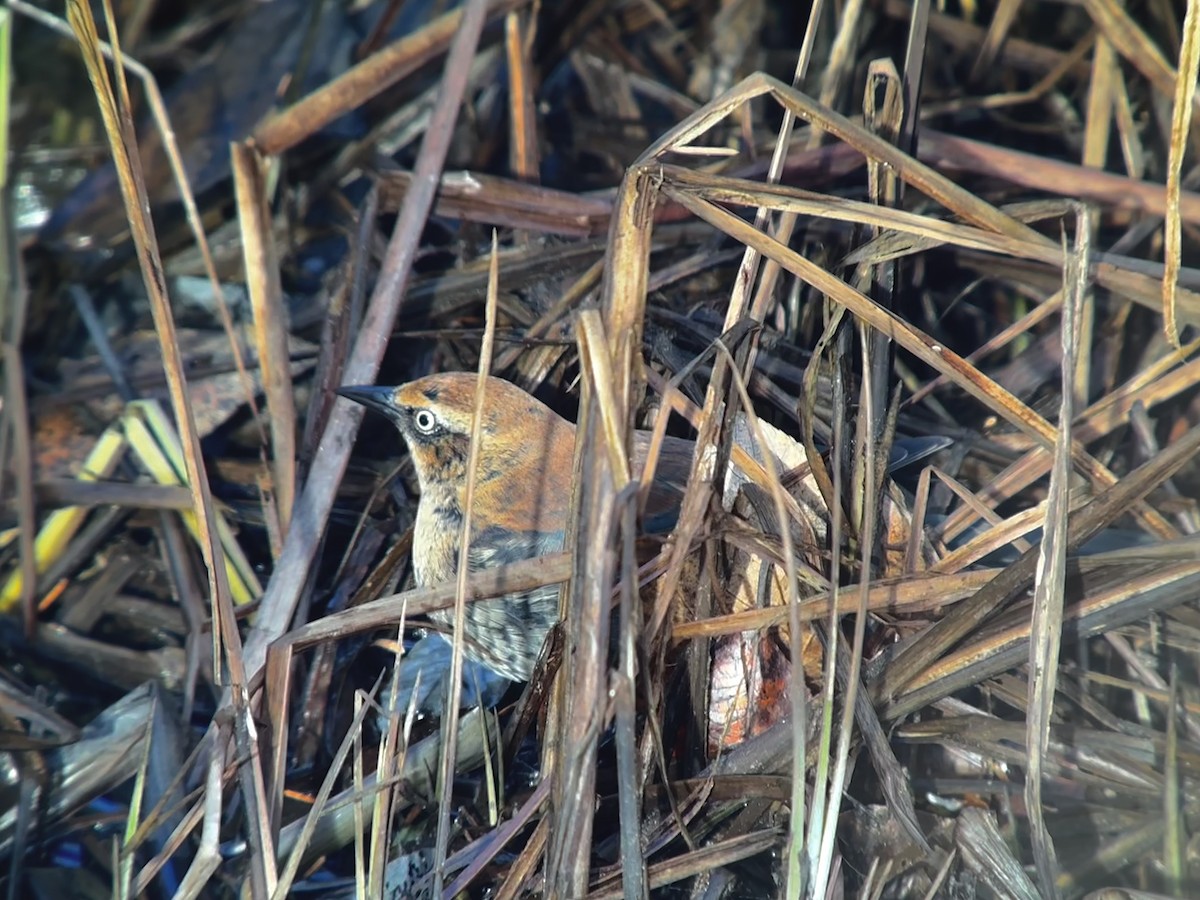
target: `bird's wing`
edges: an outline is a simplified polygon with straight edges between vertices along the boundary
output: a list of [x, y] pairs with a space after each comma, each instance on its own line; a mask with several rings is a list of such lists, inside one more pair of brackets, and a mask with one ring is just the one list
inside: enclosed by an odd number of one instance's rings
[[[690, 473], [694, 448], [692, 441], [666, 435], [657, 457], [654, 479], [650, 487], [643, 519], [643, 527], [646, 533], [655, 534], [669, 532], [674, 526], [678, 518], [679, 510]], [[633, 449], [635, 472], [640, 475], [646, 464], [650, 448], [650, 432], [636, 432], [634, 436]]]
[[564, 532], [515, 531], [490, 525], [472, 536], [468, 552], [469, 569], [473, 571], [491, 568], [522, 560], [539, 557], [561, 551], [564, 543]]

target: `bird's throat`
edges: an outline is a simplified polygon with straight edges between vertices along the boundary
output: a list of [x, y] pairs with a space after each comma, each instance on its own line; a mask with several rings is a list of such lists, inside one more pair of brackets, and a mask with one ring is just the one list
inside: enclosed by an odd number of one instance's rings
[[459, 500], [454, 490], [434, 489], [423, 493], [419, 503], [414, 531], [413, 556], [415, 581], [422, 587], [444, 583], [453, 579], [457, 571], [457, 560], [463, 516]]

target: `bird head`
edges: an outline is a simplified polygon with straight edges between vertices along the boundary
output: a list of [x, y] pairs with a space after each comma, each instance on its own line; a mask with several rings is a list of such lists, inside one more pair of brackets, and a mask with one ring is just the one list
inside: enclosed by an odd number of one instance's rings
[[[539, 494], [551, 491], [561, 494], [563, 508], [570, 497], [575, 427], [522, 389], [500, 378], [488, 377], [481, 420], [477, 489], [502, 504], [525, 505], [528, 498], [512, 496], [521, 492]], [[386, 416], [397, 427], [412, 456], [423, 494], [442, 487], [464, 492], [478, 377], [473, 373], [444, 373], [428, 376], [398, 387], [366, 386], [342, 387], [338, 393]]]

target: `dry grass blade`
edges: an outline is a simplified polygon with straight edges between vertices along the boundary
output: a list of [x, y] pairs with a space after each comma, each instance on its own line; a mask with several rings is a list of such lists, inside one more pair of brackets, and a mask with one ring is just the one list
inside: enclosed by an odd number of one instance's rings
[[1084, 165], [1100, 169], [1104, 166], [1110, 139], [1114, 102], [1119, 70], [1116, 64], [1116, 54], [1110, 42], [1102, 37], [1096, 40], [1087, 104], [1085, 142], [1082, 159]]
[[[201, 545], [209, 575], [214, 621], [221, 624], [214, 631], [231, 651], [228, 660], [235, 683], [240, 682], [240, 655], [232, 649], [240, 644], [232, 614], [221, 552], [212, 536], [215, 531], [210, 525], [213, 515], [212, 502], [204, 469], [169, 303], [164, 287], [165, 281], [152, 224], [147, 214], [149, 206], [139, 172], [140, 164], [137, 153], [130, 150], [135, 146], [127, 94], [122, 86], [122, 101], [119, 106], [98, 47], [99, 40], [91, 14], [85, 5], [73, 1], [68, 8], [71, 24], [79, 39], [100, 106], [134, 235], [145, 286], [151, 300], [173, 406], [181, 433], [189, 485], [202, 536]], [[123, 70], [118, 53], [117, 73], [123, 86]]]
[[[552, 749], [547, 767], [553, 779], [553, 819], [545, 865], [547, 895], [578, 896], [585, 893], [590, 862], [592, 820], [588, 812], [594, 791], [596, 743], [605, 725], [607, 705], [605, 701], [610, 593], [615, 561], [608, 549], [615, 524], [615, 476], [609, 461], [613, 457], [605, 445], [609, 429], [624, 439], [624, 426], [605, 427], [605, 409], [600, 403], [588, 369], [584, 368], [582, 382], [583, 418], [576, 435], [577, 471], [582, 472], [576, 493], [577, 527], [573, 548], [572, 578], [564, 594], [569, 598], [567, 623], [568, 645], [558, 683], [558, 731], [549, 735], [547, 746]], [[608, 403], [607, 414], [625, 416]], [[595, 353], [606, 353], [604, 344], [591, 350]]]
[[0, 492], [5, 488], [5, 476], [11, 472], [16, 482], [21, 586], [20, 599], [26, 635], [31, 634], [34, 626], [37, 570], [35, 539], [37, 529], [33, 484], [33, 459], [26, 395], [24, 360], [21, 352], [28, 299], [24, 286], [24, 268], [19, 254], [14, 254], [15, 240], [9, 232], [11, 197], [9, 167], [9, 143], [12, 77], [12, 13], [0, 10], [0, 369], [4, 377], [4, 415], [0, 419]]
[[[1048, 515], [1046, 506], [1043, 502], [1001, 521], [984, 502], [948, 477], [942, 477], [943, 482], [949, 485], [956, 496], [964, 502], [964, 508], [974, 508], [979, 515], [979, 520], [990, 523], [992, 527], [982, 534], [942, 556], [933, 568], [937, 571], [958, 571], [978, 562], [997, 550], [1010, 545], [1021, 554], [1028, 551], [1031, 545], [1025, 536], [1042, 526]], [[1066, 507], [1068, 512], [1078, 508], [1088, 501], [1084, 491], [1075, 491]], [[944, 528], [940, 536], [947, 540], [959, 536]], [[940, 476], [944, 473], [934, 472]]]
[[1178, 350], [1180, 346], [1179, 330], [1176, 320], [1176, 285], [1182, 261], [1182, 239], [1179, 209], [1183, 160], [1189, 144], [1190, 129], [1200, 71], [1200, 4], [1195, 0], [1188, 0], [1180, 49], [1179, 66], [1175, 79], [1167, 171], [1167, 205], [1164, 232], [1164, 249], [1165, 273], [1162, 286], [1164, 326], [1168, 338]]
[[[444, 52], [456, 37], [469, 28], [465, 10], [459, 9], [445, 14], [414, 34], [399, 40], [369, 57], [333, 81], [262, 123], [253, 136], [252, 141], [265, 156], [282, 154], [344, 113], [359, 106]], [[527, 0], [492, 0], [485, 13], [489, 19], [524, 5]], [[468, 72], [469, 64], [455, 70], [461, 74]], [[444, 93], [439, 100], [447, 99]]]
[[614, 486], [619, 493], [630, 482], [631, 472], [627, 453], [625, 448], [624, 417], [613, 390], [614, 378], [611, 359], [608, 354], [609, 345], [599, 313], [593, 310], [583, 310], [575, 321], [581, 364], [588, 373], [599, 406], [605, 446], [609, 457], [609, 465], [615, 481]]
[[[1174, 95], [1177, 83], [1177, 74], [1155, 44], [1137, 22], [1114, 0], [1083, 0], [1083, 5], [1105, 37], [1158, 91], [1167, 96]], [[1196, 103], [1193, 95], [1191, 103]]]
[[1015, 0], [1001, 0], [993, 16], [978, 56], [972, 69], [970, 77], [970, 81], [979, 81], [986, 72], [991, 69], [1002, 46], [1008, 37], [1020, 6]]
[[1064, 299], [1061, 332], [1063, 346], [1059, 416], [1059, 437], [1055, 445], [1046, 510], [1046, 528], [1040, 547], [1034, 586], [1029, 666], [1028, 745], [1030, 750], [1026, 796], [1039, 882], [1044, 896], [1056, 897], [1057, 858], [1053, 842], [1046, 825], [1042, 800], [1042, 775], [1054, 705], [1066, 588], [1067, 523], [1069, 512], [1070, 456], [1077, 356], [1088, 352], [1088, 348], [1079, 348], [1079, 325], [1087, 284], [1090, 221], [1081, 207], [1076, 214], [1074, 246], [1064, 273]]
[[296, 487], [296, 415], [290, 367], [287, 327], [288, 320], [280, 277], [279, 262], [272, 235], [264, 162], [254, 150], [238, 143], [230, 146], [232, 160], [247, 284], [253, 316], [258, 365], [261, 373], [271, 431], [270, 457], [272, 480], [269, 493], [263, 505], [268, 519], [276, 527], [269, 529], [276, 558], [291, 519]]
[[984, 229], [1037, 243], [1048, 243], [1047, 239], [938, 173], [857, 124], [770, 77], [760, 73], [749, 77], [726, 94], [682, 123], [648, 149], [639, 160], [639, 165], [656, 160], [679, 141], [694, 139], [720, 121], [739, 105], [760, 96], [769, 95], [800, 118], [824, 129], [867, 157], [885, 165], [907, 184], [942, 204], [968, 221]]
[[837, 103], [844, 81], [854, 62], [854, 53], [859, 37], [859, 22], [864, 5], [860, 0], [852, 0], [842, 6], [830, 53], [830, 58], [824, 70], [820, 93], [820, 103], [830, 107]]
[[1185, 858], [1186, 830], [1183, 821], [1183, 782], [1180, 770], [1180, 746], [1177, 711], [1179, 707], [1178, 671], [1172, 667], [1168, 700], [1164, 761], [1164, 788], [1163, 793], [1165, 830], [1164, 835], [1164, 859], [1166, 864], [1168, 883], [1175, 894], [1182, 892], [1186, 874]]
[[[758, 832], [713, 845], [649, 867], [649, 888], [657, 889], [694, 875], [710, 871], [741, 859], [747, 859], [772, 848], [779, 843], [780, 837], [777, 832]], [[588, 892], [588, 900], [615, 900], [622, 897], [628, 897], [628, 893], [620, 890]]]
[[963, 854], [967, 865], [982, 876], [992, 886], [1004, 891], [1004, 895], [1019, 900], [1037, 900], [1042, 897], [1012, 852], [1007, 840], [997, 827], [995, 821], [986, 811], [974, 807], [963, 811], [956, 824], [955, 833], [956, 842]]
[[[496, 323], [496, 298], [499, 286], [497, 235], [493, 232], [489, 286], [485, 308], [485, 331], [482, 343], [476, 383], [467, 461], [465, 494], [460, 536], [454, 616], [455, 623], [465, 623], [467, 585], [471, 568], [469, 561], [473, 508], [480, 454], [481, 430], [487, 403], [486, 387], [492, 362]], [[457, 718], [462, 691], [464, 628], [457, 627], [454, 636], [443, 727], [444, 751], [438, 773], [438, 794], [439, 798], [438, 829], [433, 868], [434, 896], [439, 898], [443, 894], [446, 861], [451, 832], [451, 798], [456, 762]]]
[[[845, 484], [844, 467], [835, 464], [823, 477], [820, 485], [825, 506], [829, 511], [831, 597], [826, 635], [826, 650], [820, 700], [820, 730], [817, 745], [817, 763], [813, 776], [813, 796], [808, 822], [792, 821], [789, 839], [798, 842], [802, 827], [807, 827], [804, 866], [799, 878], [810, 872], [820, 872], [814, 886], [827, 892], [832, 860], [825, 850], [825, 843], [841, 797], [830, 786], [829, 770], [833, 768], [840, 770], [845, 763], [843, 734], [839, 735], [838, 757], [833, 753], [836, 671], [844, 644], [832, 638], [841, 632], [834, 611], [840, 606], [841, 596], [840, 584], [846, 543], [842, 538], [848, 531], [845, 519]], [[806, 373], [806, 394], [810, 404], [815, 393], [817, 361], [835, 346], [839, 329], [846, 319], [846, 309], [837, 306], [828, 316], [815, 353]], [[844, 406], [834, 415], [832, 443], [836, 447], [844, 446], [848, 438], [845, 411]], [[820, 459], [815, 453], [811, 434], [805, 434], [806, 455]], [[801, 768], [798, 750], [793, 750], [793, 778], [797, 778]], [[861, 607], [861, 593], [858, 598]]]
[[[472, 171], [468, 172], [448, 172], [441, 179], [435, 208], [438, 215], [528, 231], [576, 237], [591, 237], [602, 233], [608, 224], [612, 210], [612, 203], [605, 198], [582, 197], [566, 192]], [[397, 208], [411, 181], [411, 174], [405, 171], [385, 172], [380, 177], [381, 207], [385, 210]], [[535, 248], [544, 254], [549, 248], [542, 246]]]
[[543, 859], [550, 829], [550, 819], [546, 817], [540, 821], [517, 859], [511, 867], [505, 880], [500, 886], [496, 894], [496, 900], [510, 900], [521, 895], [527, 883], [532, 881], [539, 862]]
[[1138, 406], [1149, 408], [1175, 395], [1177, 391], [1190, 389], [1200, 378], [1200, 360], [1194, 359], [1180, 366], [1180, 361], [1195, 357], [1200, 350], [1200, 338], [1180, 348], [1178, 353], [1164, 353], [1162, 357], [1148, 364], [1134, 377], [1099, 400], [1081, 415], [1078, 428], [1084, 439], [1089, 441], [1110, 434], [1117, 426], [1129, 423], [1132, 411]]
[[[637, 629], [635, 624], [644, 620], [637, 592], [635, 535], [636, 531], [637, 496], [635, 491], [625, 490], [621, 517], [622, 536], [619, 610], [617, 640], [619, 644], [617, 667], [611, 678], [614, 707], [614, 727], [617, 755], [619, 827], [626, 897], [648, 898], [646, 856], [643, 852], [642, 833], [644, 784], [637, 752]], [[662, 764], [661, 741], [656, 733], [660, 765]], [[681, 834], [689, 838], [686, 828], [681, 824]], [[681, 820], [676, 806], [672, 812]]]
[[[455, 585], [441, 585], [378, 598], [313, 621], [292, 630], [272, 645], [272, 651], [289, 645], [299, 650], [320, 642], [376, 628], [396, 625], [405, 609], [412, 616], [454, 606], [456, 595]], [[570, 575], [569, 553], [559, 553], [472, 573], [465, 587], [467, 599], [478, 600], [531, 589], [566, 581]]]
[[[824, 7], [823, 0], [815, 0], [810, 10], [803, 40], [792, 79], [793, 86], [798, 86], [808, 74], [814, 45]], [[795, 116], [786, 109], [775, 142], [766, 180], [773, 185], [781, 180], [795, 125]], [[742, 310], [744, 294], [754, 282], [754, 273], [759, 263], [759, 255], [748, 246], [743, 253], [743, 260], [726, 320], [726, 327], [731, 326], [730, 316], [734, 310]], [[769, 259], [760, 277], [751, 309], [758, 321], [762, 319], [780, 273], [779, 266]], [[788, 243], [796, 225], [796, 217], [786, 213], [779, 221], [773, 232], [782, 243]], [[761, 230], [767, 221], [767, 210], [760, 209], [756, 212], [755, 227]], [[810, 139], [810, 146], [815, 146], [820, 138], [814, 133]]]
[[[1165, 212], [1166, 194], [1163, 185], [1031, 154], [929, 129], [924, 132], [918, 157], [947, 170], [1001, 178], [1012, 185], [1045, 192], [1054, 196], [1073, 198], [1110, 205], [1115, 209], [1161, 215]], [[1190, 190], [1180, 194], [1180, 215], [1189, 224], [1200, 222], [1200, 195]]]
[[[586, 889], [590, 862], [592, 817], [585, 812], [593, 792], [596, 745], [605, 709], [604, 655], [608, 647], [609, 586], [614, 562], [607, 550], [615, 519], [616, 474], [609, 463], [611, 450], [602, 444], [611, 433], [625, 446], [630, 412], [642, 379], [642, 348], [651, 225], [656, 195], [655, 179], [639, 171], [630, 171], [614, 205], [614, 227], [610, 229], [604, 285], [604, 324], [609, 346], [593, 347], [593, 353], [609, 357], [604, 367], [613, 373], [612, 383], [597, 387], [584, 369], [580, 427], [577, 433], [576, 473], [580, 475], [573, 504], [578, 525], [574, 540], [575, 571], [566, 594], [569, 648], [559, 680], [558, 734], [551, 734], [546, 746], [555, 747], [553, 763], [547, 765], [554, 780], [555, 827], [551, 829], [546, 861], [546, 890], [549, 895], [580, 896]], [[598, 389], [613, 399], [600, 406]], [[605, 409], [611, 425], [605, 426]]]
[[[10, 181], [9, 166], [9, 137], [11, 113], [11, 100], [13, 73], [12, 58], [12, 12], [5, 9], [0, 16], [0, 189], [7, 190]], [[4, 261], [8, 263], [9, 246], [5, 246], [2, 251]], [[3, 270], [11, 274], [12, 270], [7, 264]], [[6, 215], [4, 228], [6, 232], [8, 219]]]
[[[187, 485], [187, 474], [181, 440], [158, 402], [137, 400], [128, 404], [120, 423], [130, 452], [158, 483], [168, 485]], [[223, 516], [217, 514], [212, 521], [212, 531], [224, 557], [225, 573], [232, 601], [240, 606], [246, 604], [259, 597], [261, 590], [254, 570]], [[183, 512], [182, 518], [190, 534], [200, 543], [204, 540], [199, 521], [190, 507]]]
[[537, 118], [535, 112], [535, 93], [529, 57], [531, 45], [536, 33], [536, 20], [514, 9], [505, 15], [505, 49], [509, 78], [510, 125], [511, 131], [509, 168], [517, 180], [525, 182], [536, 182], [540, 167], [538, 147]]
[[[10, 600], [20, 601], [26, 635], [31, 634], [35, 624], [38, 580], [37, 523], [33, 487], [33, 461], [22, 357], [20, 350], [21, 294], [13, 289], [8, 279], [0, 289], [11, 302], [3, 303], [5, 315], [0, 325], [6, 333], [0, 352], [3, 356], [4, 388], [4, 416], [0, 428], [0, 472], [11, 471], [16, 475], [20, 565], [0, 596], [0, 611], [10, 605]], [[14, 597], [10, 587], [15, 582], [19, 589]]]
[[[869, 612], [914, 612], [930, 611], [957, 603], [969, 597], [996, 575], [996, 569], [980, 569], [951, 575], [919, 576], [878, 580], [868, 585], [866, 608]], [[763, 629], [786, 623], [792, 613], [787, 607], [770, 607], [727, 614], [675, 625], [672, 630], [672, 637], [678, 641]], [[801, 622], [813, 622], [830, 615], [831, 606], [838, 617], [854, 613], [861, 604], [861, 585], [852, 583], [840, 589], [835, 598], [829, 590], [820, 591], [808, 596], [798, 604], [796, 614]]]

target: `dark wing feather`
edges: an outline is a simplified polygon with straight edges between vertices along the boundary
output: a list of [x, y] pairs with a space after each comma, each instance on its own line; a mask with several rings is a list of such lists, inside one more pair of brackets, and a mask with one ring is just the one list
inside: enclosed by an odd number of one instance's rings
[[[462, 628], [466, 654], [507, 678], [523, 681], [530, 677], [545, 638], [558, 618], [559, 586], [551, 585], [467, 604]], [[485, 528], [472, 538], [468, 552], [469, 567], [472, 572], [562, 551], [564, 540], [563, 532], [515, 532], [493, 526]], [[430, 615], [436, 621], [453, 624], [453, 610], [443, 610]]]

